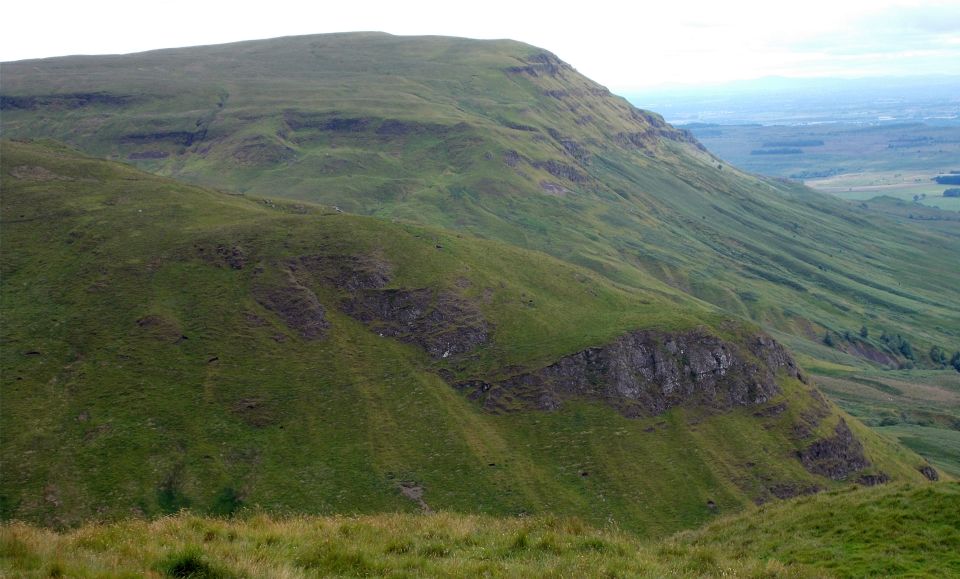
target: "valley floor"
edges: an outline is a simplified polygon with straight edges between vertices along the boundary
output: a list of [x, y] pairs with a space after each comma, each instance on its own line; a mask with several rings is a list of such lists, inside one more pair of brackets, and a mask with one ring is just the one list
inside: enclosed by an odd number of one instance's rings
[[951, 371], [884, 371], [874, 370], [834, 371], [821, 367], [816, 369], [814, 377], [818, 387], [843, 409], [887, 437], [897, 441], [921, 455], [942, 472], [960, 477], [960, 376]]

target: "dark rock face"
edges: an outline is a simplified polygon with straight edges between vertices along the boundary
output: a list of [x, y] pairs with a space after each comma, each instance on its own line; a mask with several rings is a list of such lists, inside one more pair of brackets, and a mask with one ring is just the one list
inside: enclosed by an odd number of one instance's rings
[[188, 147], [192, 145], [197, 138], [198, 133], [186, 131], [158, 131], [160, 132], [142, 133], [133, 133], [125, 135], [121, 138], [121, 142], [125, 144], [136, 144], [165, 142]]
[[[642, 126], [649, 127], [649, 131], [659, 137], [665, 138], [670, 140], [692, 144], [702, 151], [706, 151], [706, 149], [690, 132], [685, 129], [679, 129], [665, 122], [662, 116], [652, 112], [634, 108], [631, 111], [631, 116], [633, 120]], [[640, 146], [637, 142], [633, 144]]]
[[590, 153], [583, 145], [572, 139], [563, 135], [557, 130], [553, 128], [548, 128], [547, 131], [550, 136], [562, 146], [566, 153], [582, 164], [589, 164], [590, 157]]
[[426, 123], [414, 121], [393, 119], [385, 119], [376, 130], [377, 135], [391, 137], [413, 135], [433, 135], [441, 137], [446, 136], [457, 129], [462, 129], [462, 127], [445, 125], [434, 123]]
[[236, 245], [229, 247], [221, 244], [216, 247], [217, 256], [227, 265], [232, 269], [242, 269], [246, 262], [246, 256], [242, 248]]
[[0, 95], [0, 110], [33, 110], [45, 108], [62, 109], [75, 109], [90, 106], [102, 106], [109, 107], [124, 106], [136, 102], [137, 98], [130, 95], [117, 95], [105, 92], [94, 92], [92, 93], [77, 93], [42, 95], [20, 96]]
[[809, 495], [818, 493], [822, 489], [815, 485], [804, 484], [793, 482], [782, 482], [768, 487], [770, 494], [779, 499], [786, 499], [801, 496]]
[[865, 456], [862, 443], [856, 439], [844, 420], [841, 418], [836, 427], [834, 436], [817, 440], [800, 453], [799, 457], [804, 467], [810, 472], [836, 480], [845, 480], [852, 474], [871, 465]]
[[288, 269], [280, 282], [270, 282], [258, 281], [254, 286], [254, 297], [262, 306], [275, 313], [292, 329], [297, 330], [304, 339], [316, 339], [322, 337], [329, 325], [325, 317], [326, 312], [316, 296], [312, 291], [300, 284]]
[[764, 403], [779, 392], [775, 378], [776, 371], [783, 370], [794, 377], [798, 376], [796, 367], [782, 347], [771, 339], [763, 337], [751, 345], [748, 353], [741, 348], [704, 332], [695, 331], [683, 334], [670, 334], [647, 331], [637, 331], [626, 334], [609, 345], [585, 350], [562, 358], [550, 366], [493, 383], [477, 380], [461, 382], [456, 387], [491, 411], [507, 411], [515, 409], [556, 410], [566, 398], [602, 399], [629, 417], [661, 414], [670, 408], [682, 404], [704, 404], [720, 409]]
[[786, 403], [779, 403], [760, 410], [752, 414], [756, 417], [761, 418], [769, 418], [778, 416], [787, 410], [788, 407]]
[[504, 153], [503, 157], [504, 163], [511, 167], [516, 167], [522, 158], [516, 150], [511, 150]]
[[194, 247], [198, 256], [209, 264], [219, 268], [227, 267], [237, 270], [243, 269], [247, 262], [248, 257], [242, 247], [236, 244], [226, 243], [218, 243], [215, 245], [195, 244]]
[[507, 68], [506, 71], [512, 74], [525, 74], [534, 77], [545, 76], [543, 75], [554, 77], [563, 75], [564, 71], [573, 70], [570, 66], [552, 54], [544, 52], [529, 56], [525, 60], [525, 66], [516, 66]]
[[817, 390], [813, 389], [808, 392], [812, 399], [812, 403], [800, 414], [799, 421], [793, 425], [793, 438], [798, 441], [810, 438], [823, 419], [830, 415], [831, 409], [829, 404], [822, 394]]
[[391, 278], [391, 267], [389, 263], [376, 257], [367, 255], [311, 255], [301, 257], [290, 264], [291, 268], [295, 269], [303, 268], [325, 283], [337, 288], [351, 292], [368, 289], [380, 289], [387, 285]]
[[539, 169], [543, 169], [555, 177], [566, 179], [575, 183], [581, 183], [587, 181], [588, 177], [571, 165], [555, 160], [541, 161], [531, 163], [532, 166]]
[[882, 471], [875, 474], [865, 474], [857, 478], [857, 483], [864, 486], [875, 486], [889, 482], [891, 477]]
[[346, 118], [327, 113], [310, 113], [289, 111], [284, 114], [284, 121], [291, 130], [297, 130], [310, 129], [323, 131], [344, 132], [356, 132], [365, 130], [371, 121], [367, 118]]
[[438, 359], [465, 353], [487, 342], [491, 332], [489, 325], [473, 305], [453, 293], [428, 289], [400, 290], [365, 290], [357, 292], [342, 304], [342, 310], [352, 317], [368, 325], [383, 336], [396, 337], [402, 341], [415, 344], [426, 350], [431, 357]]
[[917, 469], [930, 481], [935, 481], [939, 480], [939, 475], [937, 471], [932, 467], [928, 465], [923, 465]]

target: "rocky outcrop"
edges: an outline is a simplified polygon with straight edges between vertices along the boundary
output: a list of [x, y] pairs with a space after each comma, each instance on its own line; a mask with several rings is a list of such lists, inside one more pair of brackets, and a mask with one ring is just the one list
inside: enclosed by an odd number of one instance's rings
[[194, 247], [197, 256], [209, 265], [220, 268], [228, 268], [238, 270], [243, 269], [247, 262], [248, 256], [242, 247], [236, 243], [223, 242], [195, 243]]
[[865, 486], [875, 486], [885, 484], [891, 480], [889, 475], [881, 471], [874, 474], [864, 474], [858, 477], [856, 483]]
[[328, 113], [316, 113], [293, 111], [286, 111], [283, 119], [288, 128], [295, 131], [308, 129], [337, 132], [357, 132], [366, 130], [371, 120], [364, 117], [343, 117]]
[[105, 92], [94, 92], [90, 93], [73, 93], [23, 96], [5, 95], [0, 95], [0, 110], [33, 110], [47, 108], [58, 110], [69, 109], [75, 109], [90, 106], [99, 106], [110, 107], [125, 106], [136, 102], [140, 98], [129, 95], [118, 95]]
[[121, 137], [121, 143], [126, 144], [148, 144], [161, 142], [188, 147], [192, 145], [197, 138], [198, 133], [189, 131], [158, 131], [156, 132], [134, 133], [126, 134]]
[[[766, 490], [774, 497], [780, 499], [784, 499], [815, 494], [822, 490], [819, 486], [806, 483], [792, 482], [789, 481], [785, 482], [781, 482], [770, 485]], [[759, 497], [758, 503], [763, 505], [767, 497]]]
[[295, 271], [302, 269], [313, 275], [320, 282], [348, 292], [355, 292], [359, 290], [378, 289], [385, 287], [390, 281], [392, 268], [390, 264], [383, 259], [373, 255], [305, 255], [290, 262], [289, 267]]
[[572, 67], [552, 54], [546, 52], [542, 52], [530, 56], [524, 59], [524, 65], [510, 67], [505, 70], [511, 74], [524, 74], [532, 77], [547, 76], [555, 77], [562, 76], [565, 71], [572, 71]]
[[259, 280], [255, 283], [253, 291], [256, 301], [265, 308], [275, 313], [292, 329], [297, 331], [304, 339], [316, 339], [322, 337], [329, 326], [325, 310], [314, 293], [298, 281], [291, 271], [286, 270], [280, 279], [275, 281]]
[[935, 481], [939, 480], [939, 475], [937, 471], [932, 467], [928, 465], [923, 465], [917, 469], [930, 481]]
[[761, 404], [779, 393], [775, 375], [782, 371], [793, 377], [800, 377], [796, 365], [781, 346], [768, 337], [758, 336], [745, 348], [702, 331], [675, 334], [650, 331], [636, 331], [627, 334], [608, 345], [587, 349], [565, 357], [546, 367], [498, 381], [470, 380], [457, 383], [456, 387], [489, 410], [499, 412], [523, 409], [556, 410], [565, 400], [574, 398], [603, 400], [628, 417], [656, 415], [681, 404], [704, 404], [720, 409]]
[[557, 130], [553, 128], [548, 128], [547, 132], [555, 141], [561, 145], [566, 153], [582, 164], [589, 164], [590, 154], [586, 148], [578, 142], [573, 139], [563, 135]]
[[662, 116], [652, 112], [635, 108], [632, 108], [630, 113], [632, 121], [644, 128], [644, 132], [648, 131], [657, 137], [660, 137], [678, 142], [691, 144], [702, 151], [706, 151], [706, 149], [693, 135], [690, 131], [672, 126], [664, 120]]
[[380, 335], [393, 337], [419, 346], [435, 359], [447, 358], [468, 352], [487, 342], [490, 338], [491, 328], [472, 304], [453, 293], [425, 288], [417, 289], [358, 290], [350, 299], [343, 302], [341, 308], [345, 313], [369, 326]]
[[551, 159], [546, 161], [537, 161], [530, 163], [534, 168], [545, 170], [555, 177], [566, 179], [575, 183], [582, 183], [587, 181], [588, 177], [572, 165]]
[[862, 443], [854, 436], [845, 421], [841, 418], [834, 430], [834, 436], [821, 439], [816, 441], [799, 453], [800, 461], [809, 472], [836, 480], [845, 480], [852, 474], [867, 468], [870, 464], [865, 455]]
[[408, 119], [369, 117], [346, 117], [336, 113], [289, 110], [284, 112], [283, 119], [286, 130], [283, 134], [311, 131], [345, 134], [354, 134], [365, 133], [385, 138], [428, 135], [442, 138], [470, 130], [470, 126], [464, 123], [450, 124], [431, 123]]

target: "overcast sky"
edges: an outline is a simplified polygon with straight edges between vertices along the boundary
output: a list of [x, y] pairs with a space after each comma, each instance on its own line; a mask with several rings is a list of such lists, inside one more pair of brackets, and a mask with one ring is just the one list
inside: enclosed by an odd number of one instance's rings
[[299, 2], [280, 0], [253, 3], [194, 0], [134, 1], [9, 1], [1, 10], [0, 59], [4, 61], [74, 54], [108, 54], [291, 35], [375, 29], [395, 34], [434, 34], [480, 38], [513, 38], [551, 50], [588, 76], [618, 92], [671, 83], [698, 84], [773, 76], [824, 76], [849, 77], [943, 73], [960, 74], [960, 0], [873, 0], [713, 1], [671, 0], [620, 2], [600, 0], [573, 3], [490, 0], [478, 2], [371, 1]]

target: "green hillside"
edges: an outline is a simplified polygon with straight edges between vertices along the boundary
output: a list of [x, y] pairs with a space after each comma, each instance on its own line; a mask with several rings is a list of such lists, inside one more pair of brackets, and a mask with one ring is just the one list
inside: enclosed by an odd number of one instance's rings
[[[905, 365], [933, 366], [925, 354], [933, 345], [951, 352], [960, 350], [960, 268], [956, 267], [957, 223], [931, 229], [794, 185], [745, 175], [705, 153], [688, 134], [666, 125], [658, 115], [635, 109], [548, 52], [517, 42], [357, 33], [295, 37], [119, 56], [72, 57], [3, 64], [3, 131], [9, 137], [54, 137], [92, 154], [131, 161], [146, 170], [232, 191], [326, 203], [346, 211], [441, 227], [542, 251], [632, 288], [658, 290], [660, 283], [770, 328], [789, 345], [816, 359], [885, 367]], [[897, 343], [879, 340], [883, 333], [909, 341], [912, 360]], [[826, 334], [844, 338], [831, 348], [820, 343]], [[858, 338], [861, 326], [869, 329], [869, 338]]]
[[642, 541], [615, 529], [592, 527], [578, 520], [553, 517], [500, 518], [449, 514], [271, 518], [260, 514], [231, 520], [182, 515], [151, 522], [139, 520], [104, 526], [92, 525], [61, 534], [16, 523], [0, 528], [0, 570], [12, 576], [35, 577], [65, 576], [282, 577], [349, 576], [455, 577], [488, 575], [510, 577], [563, 576], [699, 577], [708, 576], [773, 577], [848, 577], [881, 576], [940, 577], [960, 574], [960, 535], [955, 514], [960, 510], [960, 489], [955, 482], [920, 487], [900, 486], [840, 491], [763, 507], [657, 543]]
[[690, 527], [750, 504], [847, 485], [923, 479], [924, 460], [872, 432], [825, 401], [783, 348], [750, 325], [732, 320], [673, 292], [621, 287], [601, 275], [538, 253], [459, 233], [346, 214], [326, 206], [234, 195], [180, 184], [121, 164], [89, 158], [58, 145], [4, 141], [0, 157], [3, 188], [0, 269], [2, 399], [0, 403], [0, 515], [60, 527], [98, 519], [162, 515], [187, 507], [199, 513], [230, 514], [244, 507], [318, 514], [436, 510], [504, 515], [553, 513], [579, 516], [593, 524], [612, 522], [647, 536]]
[[960, 575], [960, 486], [955, 483], [920, 486], [893, 486], [862, 490], [848, 489], [763, 507], [745, 514], [718, 521], [696, 531], [684, 533], [675, 538], [675, 544], [691, 550], [704, 549], [735, 558], [741, 556], [778, 561], [788, 567], [813, 568], [819, 573], [845, 577], [884, 576], [947, 577]]

